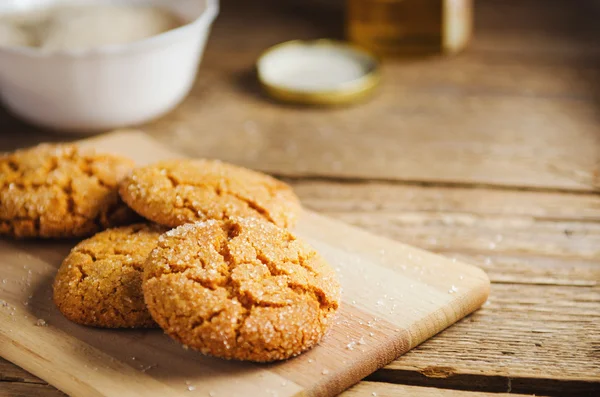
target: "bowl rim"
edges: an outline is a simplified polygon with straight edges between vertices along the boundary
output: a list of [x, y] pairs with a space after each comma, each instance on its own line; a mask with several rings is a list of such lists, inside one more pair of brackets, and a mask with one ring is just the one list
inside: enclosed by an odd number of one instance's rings
[[5, 54], [21, 55], [40, 58], [49, 57], [62, 57], [77, 58], [91, 56], [116, 55], [135, 52], [142, 52], [151, 49], [156, 46], [184, 36], [189, 32], [199, 27], [203, 26], [210, 27], [219, 12], [219, 0], [205, 0], [207, 6], [197, 18], [174, 29], [169, 30], [159, 34], [129, 43], [105, 45], [97, 47], [82, 49], [60, 50], [46, 51], [36, 47], [18, 46], [8, 46], [4, 47], [0, 46], [0, 55]]

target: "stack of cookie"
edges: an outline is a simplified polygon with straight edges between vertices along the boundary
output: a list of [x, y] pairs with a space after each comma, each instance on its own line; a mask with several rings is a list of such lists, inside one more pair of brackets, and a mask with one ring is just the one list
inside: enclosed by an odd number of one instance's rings
[[16, 152], [0, 158], [0, 234], [20, 238], [32, 237], [55, 238], [93, 236], [74, 247], [58, 271], [54, 284], [54, 301], [61, 312], [69, 319], [80, 324], [108, 328], [160, 327], [171, 337], [205, 354], [224, 358], [264, 362], [284, 359], [297, 355], [317, 344], [330, 326], [339, 304], [340, 288], [334, 272], [318, 253], [287, 229], [294, 226], [301, 211], [300, 202], [289, 186], [267, 175], [218, 161], [200, 160], [170, 160], [135, 169], [132, 161], [117, 156], [96, 154], [71, 145], [42, 145], [35, 148]]

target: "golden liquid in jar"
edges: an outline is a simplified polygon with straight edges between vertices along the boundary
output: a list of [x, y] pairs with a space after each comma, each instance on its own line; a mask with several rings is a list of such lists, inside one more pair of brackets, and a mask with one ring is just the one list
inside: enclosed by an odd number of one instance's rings
[[347, 33], [349, 40], [382, 56], [433, 54], [443, 52], [455, 52], [465, 47], [471, 33], [472, 17], [472, 0], [347, 0]]

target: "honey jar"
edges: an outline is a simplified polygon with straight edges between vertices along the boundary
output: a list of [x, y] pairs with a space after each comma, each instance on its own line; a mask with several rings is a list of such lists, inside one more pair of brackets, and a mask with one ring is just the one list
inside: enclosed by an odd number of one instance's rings
[[425, 55], [438, 53], [449, 54], [456, 53], [464, 49], [468, 43], [472, 33], [473, 19], [473, 0], [347, 0], [346, 12], [347, 16], [346, 26], [348, 39], [352, 42], [361, 46], [381, 56]]

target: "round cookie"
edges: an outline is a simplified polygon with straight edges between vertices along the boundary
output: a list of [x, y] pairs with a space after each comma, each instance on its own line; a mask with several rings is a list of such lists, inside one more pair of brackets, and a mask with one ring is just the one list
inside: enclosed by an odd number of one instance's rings
[[223, 162], [211, 160], [171, 160], [136, 169], [121, 183], [119, 191], [124, 201], [133, 209], [147, 219], [171, 227], [175, 227], [186, 223], [211, 219], [227, 219], [234, 216], [263, 218], [281, 227], [294, 227], [301, 208], [299, 200], [288, 185], [267, 175]]
[[205, 354], [230, 359], [266, 362], [285, 359], [299, 354], [317, 344], [332, 324], [332, 318], [339, 306], [340, 288], [333, 270], [313, 249], [285, 229], [256, 218], [234, 218], [224, 221], [213, 220], [183, 225], [164, 234], [146, 262], [143, 287], [145, 302], [153, 318], [166, 333], [180, 342]]
[[118, 183], [134, 166], [133, 161], [119, 156], [96, 154], [73, 145], [57, 145], [43, 144], [36, 147], [18, 151], [0, 157], [0, 234], [18, 238], [33, 237], [55, 238], [89, 236], [102, 229], [129, 223], [136, 218], [135, 213], [127, 208], [119, 197], [117, 190]]
[[155, 327], [156, 325], [146, 308], [142, 292], [143, 267], [149, 253], [155, 248], [160, 235], [166, 230], [156, 225], [137, 224], [103, 231], [75, 246], [63, 262], [55, 278], [53, 298], [56, 305], [66, 318], [79, 324], [109, 328], [142, 327]]

